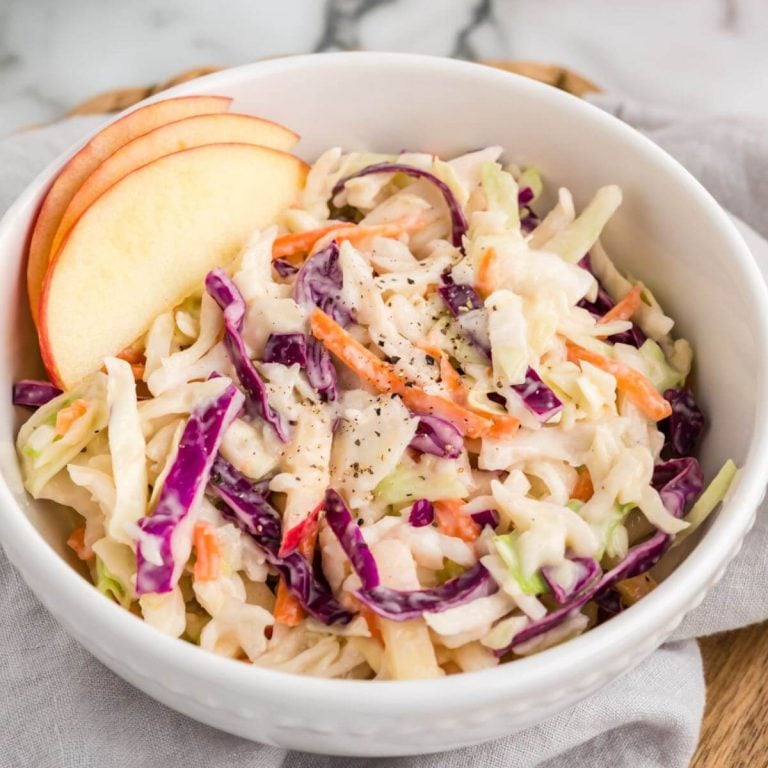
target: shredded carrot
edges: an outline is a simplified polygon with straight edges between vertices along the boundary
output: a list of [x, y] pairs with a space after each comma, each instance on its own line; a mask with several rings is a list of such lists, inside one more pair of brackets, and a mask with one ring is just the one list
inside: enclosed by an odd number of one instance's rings
[[638, 283], [612, 308], [597, 322], [602, 323], [606, 323], [617, 320], [629, 320], [640, 306], [641, 300], [642, 284]]
[[195, 524], [193, 536], [193, 543], [196, 554], [196, 559], [194, 567], [194, 576], [196, 580], [204, 581], [217, 579], [221, 573], [221, 549], [215, 529], [212, 524], [206, 521], [200, 521]]
[[323, 502], [320, 502], [307, 517], [284, 534], [282, 543], [278, 555], [282, 557], [297, 549], [308, 559], [312, 558], [319, 527], [319, 515], [323, 508]]
[[276, 599], [273, 611], [275, 623], [281, 624], [291, 627], [297, 626], [302, 620], [304, 616], [304, 611], [299, 601], [290, 591], [281, 577], [277, 590]]
[[[319, 515], [323, 508], [322, 502], [315, 507], [307, 518], [286, 532], [279, 553], [282, 556], [296, 550], [312, 564], [319, 528]], [[297, 626], [306, 614], [299, 600], [290, 591], [281, 576], [278, 586], [274, 611], [275, 622], [290, 626]]]
[[91, 548], [85, 544], [84, 535], [85, 537], [85, 525], [83, 524], [73, 530], [66, 542], [69, 547], [74, 551], [79, 559], [85, 561], [89, 560], [95, 556]]
[[640, 372], [628, 365], [575, 345], [567, 344], [568, 358], [571, 362], [585, 361], [609, 373], [615, 377], [618, 389], [650, 419], [657, 421], [668, 417], [671, 413], [671, 406], [655, 388], [651, 382]]
[[372, 637], [383, 644], [383, 639], [378, 615], [366, 605], [359, 602], [357, 608], [359, 613], [365, 620]]
[[327, 226], [302, 232], [285, 234], [276, 238], [273, 245], [272, 254], [273, 259], [290, 257], [309, 253], [318, 240], [329, 233], [357, 226], [350, 222], [336, 222]]
[[401, 377], [390, 364], [378, 358], [349, 334], [331, 318], [319, 309], [313, 309], [310, 322], [312, 334], [331, 352], [354, 372], [381, 393], [392, 393], [400, 395], [405, 405], [415, 412], [432, 414], [450, 421], [464, 434], [470, 437], [480, 437], [493, 425], [491, 421], [444, 397], [427, 394], [424, 390]]
[[[421, 220], [411, 217], [402, 220], [375, 225], [359, 226], [341, 229], [334, 233], [330, 233], [322, 238], [324, 245], [334, 238], [339, 242], [347, 241], [355, 245], [367, 239], [374, 237], [397, 237], [421, 226]], [[318, 240], [313, 247], [314, 251], [320, 243]]]
[[481, 528], [469, 515], [462, 513], [461, 509], [465, 503], [462, 499], [447, 499], [434, 502], [435, 516], [437, 522], [438, 530], [445, 535], [459, 538], [469, 543], [475, 541], [480, 534]]
[[440, 360], [440, 371], [441, 379], [449, 393], [454, 401], [461, 405], [466, 405], [467, 397], [466, 390], [459, 374], [450, 362], [446, 355], [441, 355]]
[[594, 495], [594, 489], [590, 473], [587, 467], [582, 467], [578, 472], [578, 478], [571, 492], [571, 498], [584, 502], [586, 502]]
[[632, 605], [644, 597], [654, 589], [657, 584], [651, 575], [646, 572], [637, 576], [622, 580], [616, 583], [616, 589], [620, 594], [625, 605]]
[[477, 270], [476, 279], [476, 288], [480, 294], [486, 296], [493, 292], [494, 288], [494, 282], [492, 278], [492, 273], [496, 257], [495, 249], [491, 248], [483, 250]]
[[519, 420], [511, 416], [499, 414], [489, 414], [493, 424], [486, 436], [493, 439], [503, 439], [508, 438], [516, 434], [520, 426]]
[[62, 409], [57, 413], [56, 418], [55, 431], [57, 435], [63, 436], [78, 419], [86, 413], [88, 405], [87, 400], [79, 399], [73, 402], [68, 406]]
[[145, 363], [145, 356], [144, 352], [137, 348], [131, 347], [127, 347], [117, 354], [116, 357], [132, 364]]
[[443, 355], [443, 353], [431, 333], [430, 334], [425, 341], [416, 341], [414, 344], [416, 347], [432, 357], [436, 360], [440, 360]]

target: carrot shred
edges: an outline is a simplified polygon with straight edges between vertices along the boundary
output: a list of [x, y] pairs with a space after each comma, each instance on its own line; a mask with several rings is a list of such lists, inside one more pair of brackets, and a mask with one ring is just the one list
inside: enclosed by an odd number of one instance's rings
[[66, 542], [68, 546], [72, 549], [80, 560], [87, 561], [94, 557], [94, 553], [90, 547], [85, 544], [85, 525], [81, 524], [72, 531]]
[[450, 362], [447, 356], [443, 354], [440, 357], [440, 373], [441, 379], [452, 398], [456, 403], [463, 406], [466, 405], [467, 397], [466, 389], [459, 374]]
[[56, 416], [55, 431], [58, 436], [63, 436], [78, 419], [84, 415], [87, 411], [88, 404], [86, 400], [78, 399], [59, 411]]
[[139, 349], [132, 347], [127, 347], [117, 354], [116, 357], [125, 361], [133, 365], [134, 364], [145, 363], [145, 353]]
[[637, 370], [628, 365], [570, 343], [567, 346], [568, 359], [572, 362], [587, 362], [614, 376], [618, 389], [650, 419], [657, 421], [668, 417], [671, 413], [671, 406], [654, 387], [650, 380]]
[[372, 638], [383, 644], [384, 642], [378, 615], [366, 605], [362, 603], [358, 603], [357, 608], [358, 612], [363, 618], [365, 620]]
[[205, 581], [217, 579], [221, 573], [221, 549], [215, 529], [212, 524], [206, 521], [200, 521], [195, 524], [193, 536], [193, 543], [196, 554], [196, 559], [194, 567], [194, 576], [196, 580]]
[[299, 601], [290, 591], [281, 576], [278, 586], [273, 612], [275, 623], [277, 623], [292, 627], [298, 626], [304, 617], [304, 611]]
[[461, 509], [465, 503], [462, 499], [447, 499], [434, 502], [435, 517], [439, 531], [445, 535], [459, 538], [469, 543], [474, 542], [479, 536], [481, 532], [480, 526], [468, 515], [462, 513]]
[[320, 238], [330, 233], [347, 228], [353, 228], [357, 226], [350, 222], [336, 222], [327, 226], [302, 232], [285, 234], [276, 238], [273, 245], [272, 254], [273, 259], [290, 257], [309, 253]]
[[629, 320], [640, 306], [641, 300], [642, 284], [638, 283], [597, 322], [602, 324], [618, 320]]
[[331, 318], [319, 309], [313, 309], [310, 324], [312, 333], [331, 352], [354, 372], [381, 393], [392, 393], [400, 395], [405, 405], [415, 412], [432, 414], [450, 421], [464, 434], [470, 437], [481, 437], [492, 425], [491, 420], [481, 416], [454, 402], [438, 395], [430, 395], [421, 388], [402, 378], [390, 364], [378, 358], [349, 334]]
[[476, 277], [476, 288], [481, 295], [486, 296], [493, 292], [494, 288], [494, 282], [492, 278], [492, 273], [496, 258], [496, 252], [494, 248], [487, 248], [482, 253], [477, 270]]
[[323, 502], [320, 502], [307, 517], [284, 534], [278, 556], [283, 557], [293, 551], [298, 549], [303, 555], [309, 559], [313, 556], [315, 543], [317, 538], [319, 527], [319, 515], [323, 508]]
[[485, 436], [494, 439], [504, 439], [512, 436], [517, 433], [520, 426], [519, 420], [514, 417], [500, 414], [490, 415], [493, 425]]
[[586, 502], [594, 495], [594, 489], [590, 473], [587, 467], [582, 467], [578, 472], [577, 480], [571, 492], [571, 498], [579, 501]]

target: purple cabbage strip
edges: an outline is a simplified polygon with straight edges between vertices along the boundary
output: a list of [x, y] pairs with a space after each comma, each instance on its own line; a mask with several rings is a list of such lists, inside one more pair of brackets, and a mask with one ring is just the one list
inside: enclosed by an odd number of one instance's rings
[[532, 622], [514, 636], [508, 646], [494, 652], [497, 657], [504, 656], [516, 646], [557, 627], [594, 598], [607, 590], [619, 581], [646, 572], [657, 563], [668, 547], [671, 537], [662, 532], [658, 532], [646, 541], [632, 548], [625, 559], [611, 570], [607, 572], [591, 587], [581, 592], [561, 607], [549, 613], [541, 619]]
[[580, 593], [597, 579], [601, 574], [601, 569], [599, 563], [591, 558], [571, 557], [570, 561], [577, 564], [582, 570], [571, 587], [566, 590], [553, 578], [553, 568], [547, 566], [541, 567], [541, 573], [557, 603], [563, 605], [569, 600]]
[[[578, 307], [585, 309], [598, 319], [604, 316], [615, 304], [602, 285], [592, 269], [589, 254], [586, 254], [577, 264], [592, 274], [597, 281], [598, 287], [597, 299], [592, 303], [583, 298], [577, 303]], [[610, 336], [607, 340], [613, 343], [622, 343], [639, 348], [646, 340], [645, 333], [633, 322], [632, 327], [627, 331]]]
[[343, 285], [343, 275], [339, 260], [339, 249], [335, 239], [324, 249], [310, 256], [302, 266], [296, 278], [293, 289], [294, 300], [300, 305], [306, 308], [318, 307], [344, 328], [356, 319], [351, 309], [345, 305], [341, 297], [341, 292]]
[[462, 248], [462, 239], [468, 228], [468, 222], [458, 201], [449, 187], [432, 173], [422, 169], [404, 164], [384, 162], [367, 167], [338, 181], [334, 186], [331, 193], [331, 200], [344, 189], [347, 182], [355, 178], [378, 173], [401, 173], [416, 178], [422, 178], [427, 180], [438, 188], [442, 195], [449, 210], [451, 223], [451, 241], [454, 247]]
[[206, 291], [216, 302], [223, 312], [225, 332], [224, 341], [231, 360], [234, 366], [241, 384], [245, 390], [247, 406], [250, 415], [260, 417], [272, 427], [282, 442], [288, 442], [287, 430], [281, 415], [270, 405], [265, 385], [249, 358], [242, 336], [242, 331], [245, 313], [245, 302], [237, 287], [228, 275], [222, 269], [218, 268], [208, 273], [205, 281]]
[[598, 607], [598, 622], [601, 623], [623, 611], [625, 608], [622, 602], [621, 597], [617, 590], [610, 588], [595, 597], [595, 602]]
[[297, 363], [306, 374], [311, 386], [326, 400], [333, 401], [337, 399], [337, 385], [336, 372], [328, 352], [322, 344], [312, 337], [307, 337], [304, 333], [273, 333], [268, 337], [263, 355], [263, 363], [278, 363], [289, 366]]
[[418, 500], [413, 504], [409, 517], [409, 524], [414, 527], [424, 527], [429, 525], [434, 521], [435, 513], [433, 503], [427, 499], [422, 498]]
[[292, 276], [298, 273], [299, 268], [286, 260], [278, 258], [272, 261], [272, 265], [273, 267], [280, 277], [284, 279]]
[[540, 223], [540, 220], [536, 213], [531, 210], [531, 208], [527, 206], [521, 209], [521, 214], [520, 223], [523, 234], [528, 234], [537, 228]]
[[521, 207], [526, 206], [534, 200], [534, 195], [533, 190], [529, 187], [524, 187], [518, 190], [518, 205]]
[[23, 379], [13, 383], [12, 394], [12, 401], [14, 405], [24, 406], [37, 408], [47, 403], [62, 393], [62, 391], [50, 382], [39, 380]]
[[[444, 302], [453, 316], [458, 322], [465, 336], [488, 360], [492, 360], [492, 353], [486, 332], [479, 330], [487, 326], [486, 311], [482, 300], [473, 287], [467, 284], [457, 284], [443, 276], [443, 283], [438, 290]], [[525, 406], [535, 415], [543, 421], [548, 420], [562, 409], [562, 403], [548, 386], [544, 384], [536, 371], [529, 366], [526, 372], [526, 380], [522, 383], [510, 387], [522, 399]]]
[[546, 421], [563, 409], [562, 403], [552, 390], [543, 382], [536, 371], [528, 366], [525, 382], [511, 386], [529, 410], [543, 421]]
[[654, 467], [652, 482], [653, 487], [657, 490], [666, 509], [673, 515], [678, 518], [682, 517], [688, 504], [699, 495], [703, 488], [704, 478], [699, 463], [696, 458], [689, 457], [669, 460], [658, 464]]
[[495, 510], [490, 508], [471, 514], [470, 517], [481, 527], [489, 526], [494, 529], [498, 526], [500, 520], [499, 513]]
[[664, 398], [670, 403], [672, 410], [671, 416], [659, 425], [667, 438], [665, 447], [671, 456], [683, 457], [692, 455], [704, 429], [706, 424], [705, 416], [697, 404], [691, 391], [684, 389], [667, 389], [664, 393]]
[[463, 437], [460, 431], [451, 423], [439, 417], [431, 415], [420, 415], [416, 433], [409, 445], [414, 450], [444, 458], [453, 459], [457, 458], [461, 455], [463, 444]]
[[438, 613], [494, 593], [499, 589], [488, 572], [481, 563], [477, 564], [457, 577], [435, 588], [410, 591], [401, 591], [382, 586], [371, 589], [361, 589], [356, 592], [356, 597], [373, 611], [382, 617], [396, 621], [402, 621], [419, 617], [424, 613]]
[[444, 274], [442, 284], [438, 290], [445, 304], [453, 316], [458, 322], [464, 336], [489, 360], [491, 359], [491, 350], [487, 330], [487, 319], [483, 301], [471, 285], [454, 283], [451, 278], [447, 279]]
[[353, 615], [341, 605], [314, 573], [312, 565], [301, 553], [294, 551], [283, 557], [278, 555], [281, 539], [281, 522], [278, 513], [269, 505], [258, 484], [254, 484], [220, 457], [211, 478], [211, 488], [226, 506], [222, 512], [225, 518], [236, 524], [241, 530], [249, 535], [264, 553], [268, 563], [280, 573], [287, 587], [311, 616], [325, 624], [348, 623]]
[[[174, 538], [190, 510], [204, 494], [219, 446], [226, 430], [241, 410], [244, 399], [242, 393], [231, 383], [219, 396], [197, 407], [190, 415], [184, 428], [175, 458], [165, 481], [153, 513], [139, 521], [141, 532], [137, 546], [137, 565], [136, 588], [137, 594], [170, 592], [178, 580], [185, 563], [174, 556]], [[148, 551], [159, 555], [160, 563], [148, 558]]]
[[324, 506], [326, 521], [338, 540], [342, 548], [349, 559], [365, 590], [373, 589], [379, 586], [380, 580], [377, 565], [359, 528], [341, 496], [333, 489], [326, 490]]

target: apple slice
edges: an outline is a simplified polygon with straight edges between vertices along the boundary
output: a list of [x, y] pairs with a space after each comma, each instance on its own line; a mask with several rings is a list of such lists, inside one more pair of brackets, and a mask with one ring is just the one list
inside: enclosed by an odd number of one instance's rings
[[162, 156], [188, 148], [217, 143], [242, 143], [255, 144], [285, 151], [289, 150], [299, 141], [299, 136], [283, 126], [257, 117], [237, 114], [208, 114], [194, 116], [161, 126], [125, 144], [98, 166], [74, 195], [64, 213], [50, 249], [51, 254], [55, 254], [69, 231], [83, 212], [108, 188], [132, 171]]
[[27, 284], [30, 308], [33, 318], [37, 323], [40, 295], [54, 237], [69, 202], [85, 180], [103, 161], [124, 144], [164, 124], [180, 120], [193, 115], [226, 112], [231, 102], [231, 98], [216, 96], [191, 96], [169, 99], [153, 103], [133, 111], [107, 126], [97, 134], [75, 154], [63, 168], [47, 193], [37, 217], [30, 242], [27, 269]]
[[294, 203], [304, 183], [308, 167], [296, 157], [280, 151], [254, 145], [233, 143], [201, 146], [166, 155], [130, 173], [106, 191], [79, 219], [50, 265], [43, 288], [38, 325], [42, 358], [51, 379], [66, 390], [102, 365], [103, 357], [117, 353], [138, 339], [158, 315], [172, 308], [201, 287], [207, 271], [232, 261], [255, 229], [269, 225], [280, 211]]

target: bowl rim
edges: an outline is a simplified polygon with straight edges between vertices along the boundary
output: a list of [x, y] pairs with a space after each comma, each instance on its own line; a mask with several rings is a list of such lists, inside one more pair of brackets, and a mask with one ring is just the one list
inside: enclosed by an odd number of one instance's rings
[[[136, 664], [147, 658], [195, 678], [197, 682], [210, 681], [249, 696], [263, 690], [281, 698], [342, 705], [352, 694], [356, 703], [382, 714], [399, 715], [432, 706], [440, 710], [461, 699], [462, 705], [542, 691], [548, 685], [556, 686], [576, 669], [589, 670], [591, 663], [648, 634], [648, 626], [663, 627], [681, 619], [691, 607], [690, 602], [712, 583], [738, 548], [763, 497], [768, 469], [768, 415], [756, 420], [746, 459], [727, 500], [695, 548], [653, 592], [627, 611], [565, 643], [513, 663], [432, 680], [369, 681], [316, 678], [264, 668], [222, 657], [164, 634], [100, 595], [87, 580], [70, 567], [38, 532], [15, 499], [4, 476], [0, 485], [0, 537], [12, 552], [26, 551], [43, 575], [36, 586], [46, 583], [49, 591], [44, 596], [35, 589], [45, 604], [74, 601], [82, 618], [99, 636], [117, 636], [134, 649], [134, 661], [121, 660], [138, 673]], [[213, 92], [220, 84], [309, 67], [314, 69], [367, 64], [394, 69], [428, 68], [445, 76], [460, 76], [507, 83], [511, 89], [549, 102], [587, 123], [602, 123], [652, 162], [677, 177], [692, 203], [700, 207], [717, 228], [745, 290], [756, 321], [752, 327], [759, 348], [768, 348], [768, 289], [742, 237], [719, 204], [685, 168], [645, 136], [601, 109], [566, 93], [524, 77], [483, 65], [421, 54], [366, 52], [342, 52], [301, 55], [256, 62], [217, 72], [153, 96], [112, 117], [110, 122], [150, 102], [192, 93]], [[0, 245], [20, 212], [40, 193], [67, 159], [102, 127], [104, 123], [63, 152], [32, 181], [0, 221]], [[757, 413], [768, 414], [768, 355], [756, 362]]]

